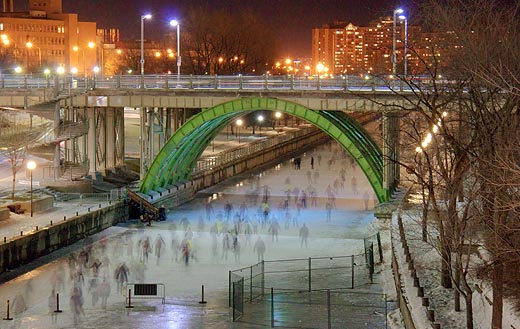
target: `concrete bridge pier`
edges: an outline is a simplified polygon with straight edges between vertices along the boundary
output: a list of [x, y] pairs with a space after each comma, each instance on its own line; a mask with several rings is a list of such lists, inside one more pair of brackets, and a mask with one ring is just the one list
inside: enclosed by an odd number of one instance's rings
[[98, 173], [106, 173], [106, 171], [114, 169], [118, 166], [124, 165], [124, 119], [123, 108], [101, 107], [87, 107], [86, 112], [88, 125], [87, 146], [87, 157], [89, 165], [88, 174], [95, 178]]
[[388, 195], [387, 194], [388, 199], [392, 195], [399, 183], [400, 177], [399, 154], [399, 143], [400, 121], [399, 117], [397, 113], [384, 113], [383, 118], [383, 144], [382, 148], [383, 158], [383, 188], [387, 191]]
[[186, 121], [186, 109], [172, 108], [148, 107], [142, 107], [140, 110], [141, 127], [140, 164], [140, 174], [141, 180], [145, 176], [154, 159], [160, 150], [175, 131], [181, 127]]

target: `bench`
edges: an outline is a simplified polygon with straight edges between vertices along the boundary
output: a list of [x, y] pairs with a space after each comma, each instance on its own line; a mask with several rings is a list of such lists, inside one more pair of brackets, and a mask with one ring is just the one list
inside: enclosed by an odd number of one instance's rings
[[165, 285], [161, 283], [128, 283], [124, 291], [125, 295], [125, 300], [127, 303], [130, 297], [131, 300], [138, 299], [161, 299], [163, 304], [165, 304]]

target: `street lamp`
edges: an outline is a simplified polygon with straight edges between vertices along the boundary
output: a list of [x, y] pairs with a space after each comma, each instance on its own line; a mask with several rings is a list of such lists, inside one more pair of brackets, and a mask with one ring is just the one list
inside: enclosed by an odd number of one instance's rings
[[[37, 50], [38, 48], [38, 53], [39, 65], [41, 68], [42, 61], [41, 52], [41, 48], [36, 46]], [[29, 51], [34, 45], [31, 41], [27, 41], [26, 44], [27, 49], [27, 53], [28, 55]], [[28, 62], [27, 65], [28, 67]]]
[[242, 126], [243, 122], [241, 119], [238, 119], [236, 122], [237, 130], [238, 142], [240, 145], [240, 139], [239, 128]]
[[264, 120], [264, 117], [261, 115], [260, 114], [257, 118], [257, 119], [259, 126], [259, 133], [260, 137], [262, 137], [261, 130], [262, 124]]
[[181, 61], [180, 44], [180, 23], [176, 20], [171, 20], [170, 23], [170, 25], [176, 27], [177, 37], [177, 81], [179, 84], [180, 78]]
[[144, 65], [145, 61], [144, 56], [144, 20], [147, 19], [151, 19], [152, 17], [152, 15], [151, 14], [141, 15], [141, 37], [140, 41], [141, 51], [140, 57], [141, 56], [140, 60], [141, 72], [141, 76], [144, 76]]
[[30, 174], [30, 216], [33, 217], [33, 171], [36, 167], [36, 163], [33, 161], [29, 161], [27, 164], [27, 169], [29, 170]]
[[282, 115], [281, 112], [276, 112], [275, 115], [275, 117], [278, 121], [278, 125], [280, 125], [280, 119]]
[[408, 21], [406, 16], [404, 15], [400, 15], [399, 18], [400, 20], [404, 20], [405, 26], [405, 35], [404, 54], [404, 75], [406, 78], [407, 74], [407, 57], [408, 39]]
[[393, 13], [393, 43], [392, 62], [392, 72], [395, 77], [396, 74], [396, 24], [397, 16], [398, 14], [402, 14], [405, 10], [398, 8], [400, 9], [395, 9]]

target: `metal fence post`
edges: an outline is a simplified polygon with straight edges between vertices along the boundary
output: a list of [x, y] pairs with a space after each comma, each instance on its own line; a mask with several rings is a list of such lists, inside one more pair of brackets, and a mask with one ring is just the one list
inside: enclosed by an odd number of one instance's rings
[[[233, 323], [235, 320], [235, 306], [234, 299], [233, 297], [233, 302], [231, 306], [232, 306], [232, 311]], [[233, 282], [232, 285], [232, 294], [234, 298], [235, 295], [235, 282]], [[230, 303], [231, 305], [231, 301], [230, 299]]]
[[[228, 278], [228, 282], [229, 298], [229, 307], [233, 306], [232, 305], [231, 303], [232, 297], [232, 289], [231, 274], [232, 276], [231, 271], [229, 271]], [[233, 287], [234, 289], [234, 284]]]
[[262, 297], [264, 296], [265, 292], [265, 277], [264, 272], [265, 274], [264, 260], [262, 260], [261, 265], [261, 285]]
[[388, 295], [384, 294], [385, 310], [385, 329], [389, 328], [388, 327], [388, 321], [387, 317], [388, 311], [387, 300], [387, 296]]
[[271, 288], [271, 328], [274, 328], [274, 288]]
[[328, 329], [330, 329], [332, 328], [331, 317], [331, 296], [330, 289], [327, 289], [327, 307], [328, 325]]
[[311, 271], [312, 273], [311, 266], [311, 257], [309, 257], [308, 260], [308, 291], [311, 292], [312, 285], [311, 282], [312, 281], [311, 278]]
[[354, 289], [355, 275], [355, 268], [354, 255], [352, 255], [351, 258], [351, 282], [352, 280], [351, 288]]
[[250, 266], [250, 303], [252, 302], [253, 296], [252, 290], [253, 286], [253, 266]]
[[380, 260], [381, 264], [383, 261], [383, 256], [382, 245], [381, 241], [380, 232], [377, 232], [376, 239], [377, 237], [378, 248]]

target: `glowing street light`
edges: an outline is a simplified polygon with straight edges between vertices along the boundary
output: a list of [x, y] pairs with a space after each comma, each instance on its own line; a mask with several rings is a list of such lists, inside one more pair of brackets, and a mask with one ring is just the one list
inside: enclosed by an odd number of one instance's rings
[[392, 62], [392, 74], [396, 76], [396, 24], [397, 16], [398, 14], [402, 14], [405, 10], [398, 8], [400, 9], [395, 9], [393, 13], [393, 43]]
[[27, 164], [27, 169], [29, 170], [30, 174], [30, 216], [33, 217], [33, 170], [36, 169], [36, 163], [33, 161], [29, 161]]
[[282, 113], [280, 112], [275, 112], [275, 118], [277, 119], [278, 123], [279, 126], [280, 124], [280, 120], [282, 116]]
[[243, 125], [243, 121], [241, 119], [237, 119], [239, 120], [236, 120], [237, 132], [238, 140], [239, 145], [240, 143], [240, 139], [239, 128]]
[[145, 61], [144, 56], [144, 20], [147, 19], [151, 19], [152, 17], [152, 15], [151, 14], [141, 15], [141, 37], [140, 41], [141, 51], [140, 57], [141, 56], [140, 60], [141, 76], [144, 76], [144, 65]]
[[177, 80], [179, 84], [180, 78], [181, 62], [180, 43], [180, 23], [176, 20], [171, 20], [170, 23], [171, 26], [176, 27], [177, 37]]
[[320, 75], [322, 75], [320, 74], [324, 71], [325, 67], [320, 61], [316, 66], [316, 70], [319, 76]]
[[260, 137], [262, 137], [261, 130], [262, 124], [264, 120], [264, 119], [263, 115], [259, 115], [257, 118], [258, 123], [259, 127], [259, 133]]

